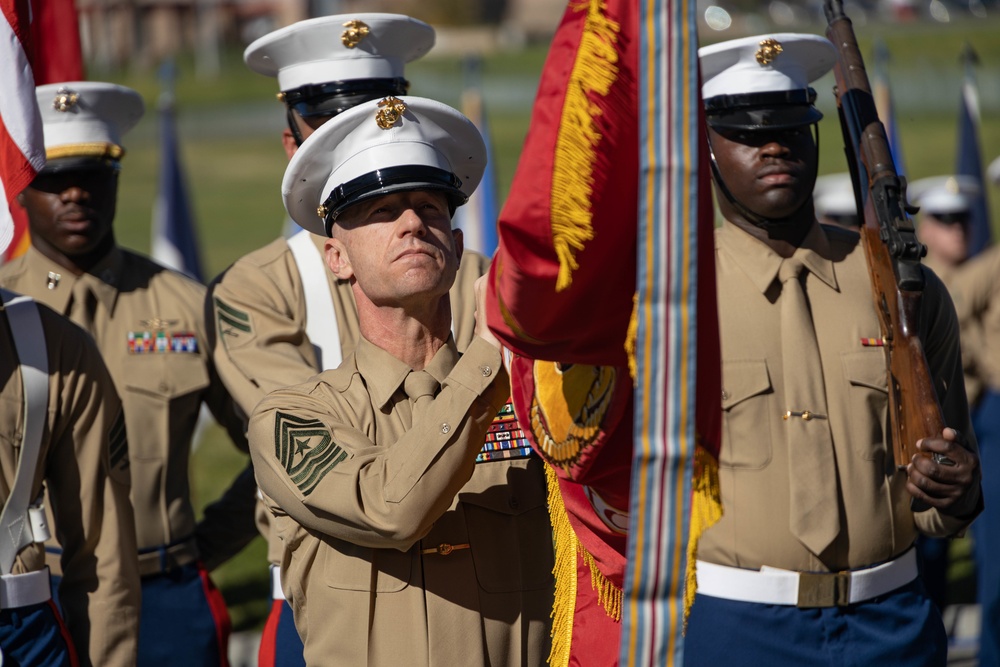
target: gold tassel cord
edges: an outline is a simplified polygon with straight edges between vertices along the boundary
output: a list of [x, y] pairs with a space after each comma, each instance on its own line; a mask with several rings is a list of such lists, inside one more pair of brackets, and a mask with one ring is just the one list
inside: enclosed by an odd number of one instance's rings
[[633, 382], [633, 386], [636, 386], [638, 369], [636, 354], [638, 327], [638, 310], [639, 306], [638, 295], [637, 291], [633, 296], [633, 307], [627, 329], [625, 343], [624, 347], [627, 355], [629, 372]]
[[551, 617], [553, 621], [550, 633], [552, 641], [548, 663], [551, 667], [566, 667], [569, 663], [573, 637], [573, 627], [577, 590], [577, 559], [581, 557], [591, 572], [591, 585], [598, 595], [598, 601], [610, 618], [617, 622], [621, 620], [623, 601], [623, 591], [601, 573], [593, 556], [582, 546], [571, 525], [563, 502], [557, 475], [550, 465], [546, 465], [549, 515], [552, 528], [555, 554], [554, 576], [555, 580], [555, 593]]
[[621, 27], [605, 15], [606, 5], [602, 0], [590, 0], [580, 44], [568, 82], [560, 123], [559, 137], [555, 146], [550, 213], [554, 249], [559, 260], [559, 269], [555, 291], [563, 291], [572, 284], [572, 272], [579, 267], [576, 255], [594, 236], [590, 203], [592, 193], [594, 164], [597, 158], [595, 149], [601, 138], [596, 120], [604, 113], [590, 98], [590, 94], [607, 96], [618, 75], [617, 37]]
[[698, 540], [702, 534], [722, 517], [723, 512], [718, 464], [714, 456], [700, 446], [696, 446], [694, 466], [692, 477], [692, 501], [687, 548], [687, 570], [685, 576], [684, 619], [686, 623], [696, 592], [696, 561]]

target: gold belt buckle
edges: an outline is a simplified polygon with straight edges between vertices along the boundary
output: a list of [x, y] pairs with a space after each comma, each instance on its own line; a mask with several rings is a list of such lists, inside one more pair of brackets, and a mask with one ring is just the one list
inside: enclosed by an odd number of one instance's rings
[[424, 555], [435, 554], [444, 556], [451, 555], [452, 551], [471, 548], [469, 543], [452, 545], [448, 543], [443, 543], [435, 547], [423, 549], [419, 552]]
[[851, 574], [848, 570], [834, 573], [800, 573], [799, 577], [797, 606], [803, 608], [845, 606], [850, 603], [850, 580]]

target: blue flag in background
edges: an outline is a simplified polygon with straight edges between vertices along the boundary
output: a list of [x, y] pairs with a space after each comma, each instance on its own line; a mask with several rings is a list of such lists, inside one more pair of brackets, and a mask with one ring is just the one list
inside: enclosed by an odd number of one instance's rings
[[962, 56], [965, 72], [959, 110], [959, 135], [956, 174], [967, 176], [976, 180], [980, 187], [978, 192], [973, 197], [968, 230], [968, 252], [970, 257], [976, 255], [992, 242], [991, 226], [982, 167], [982, 159], [979, 140], [979, 114], [978, 91], [975, 79], [974, 68], [979, 59], [970, 44], [966, 44]]
[[492, 143], [480, 85], [481, 75], [481, 61], [477, 59], [468, 59], [465, 64], [467, 84], [462, 96], [461, 106], [463, 114], [474, 122], [482, 135], [487, 149], [487, 165], [480, 185], [466, 204], [457, 209], [454, 218], [454, 227], [462, 229], [464, 237], [464, 247], [478, 252], [491, 258], [497, 247], [498, 188]]
[[154, 204], [152, 230], [152, 256], [158, 262], [204, 283], [196, 230], [181, 164], [175, 123], [173, 94], [170, 88], [172, 73], [165, 66], [167, 85], [159, 103], [161, 146], [161, 166], [158, 191]]
[[893, 98], [888, 83], [889, 79], [888, 68], [890, 57], [888, 47], [882, 39], [876, 38], [874, 49], [874, 67], [871, 86], [879, 118], [884, 125], [889, 143], [889, 147], [897, 173], [901, 176], [905, 176], [905, 172], [901, 141], [898, 132], [898, 128], [895, 117]]

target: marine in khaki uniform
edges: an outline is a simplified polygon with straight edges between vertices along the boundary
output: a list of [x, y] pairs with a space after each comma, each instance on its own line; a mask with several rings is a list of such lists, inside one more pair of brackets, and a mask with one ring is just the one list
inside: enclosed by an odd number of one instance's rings
[[[926, 261], [941, 277], [954, 301], [960, 327], [965, 384], [972, 412], [972, 422], [979, 446], [983, 476], [984, 511], [972, 526], [977, 594], [982, 616], [978, 659], [981, 666], [1000, 666], [1000, 565], [995, 557], [1000, 545], [1000, 512], [995, 504], [1000, 501], [1000, 476], [996, 473], [1000, 448], [1000, 247], [992, 245], [972, 257], [969, 252], [970, 226], [975, 199], [982, 194], [981, 183], [967, 176], [941, 176], [918, 180], [910, 184], [908, 195], [920, 207], [917, 234], [928, 250]], [[922, 546], [926, 564], [922, 575], [940, 588], [940, 597], [944, 597], [947, 568], [947, 541], [930, 540]]]
[[[813, 126], [822, 116], [814, 106], [815, 92], [807, 85], [831, 69], [836, 52], [827, 40], [814, 35], [778, 34], [740, 39], [700, 49], [700, 59], [716, 195], [724, 220], [716, 238], [723, 391], [723, 440], [720, 463], [723, 516], [699, 540], [696, 595], [685, 638], [685, 665], [761, 665], [844, 664], [944, 665], [948, 645], [940, 616], [920, 583], [912, 546], [918, 534], [949, 536], [964, 530], [982, 508], [978, 462], [963, 385], [957, 319], [943, 284], [927, 269], [921, 335], [948, 426], [941, 437], [923, 439], [921, 449], [946, 456], [952, 466], [921, 456], [896, 468], [886, 430], [887, 372], [863, 251], [857, 233], [817, 224], [811, 198], [818, 160]], [[915, 497], [931, 507], [915, 513], [910, 504]]]
[[[301, 229], [290, 238], [279, 238], [239, 259], [212, 283], [206, 304], [208, 325], [214, 329], [211, 352], [220, 377], [246, 415], [273, 389], [300, 383], [320, 371], [334, 368], [354, 350], [360, 337], [354, 298], [349, 282], [338, 280], [327, 270], [323, 257], [325, 238]], [[408, 91], [403, 65], [430, 51], [435, 35], [432, 26], [404, 15], [364, 13], [317, 18], [296, 23], [255, 40], [245, 51], [246, 64], [256, 72], [276, 78], [287, 113], [288, 126], [283, 132], [283, 144], [289, 159], [314, 129], [348, 108], [365, 101]], [[295, 633], [290, 611], [279, 584], [282, 542], [270, 531], [266, 511], [258, 513], [272, 568], [272, 605], [261, 643], [259, 661], [261, 665], [285, 667], [302, 664], [302, 644]], [[487, 270], [488, 260], [477, 253], [465, 252], [452, 293], [453, 332], [460, 352], [472, 340], [475, 323], [473, 283]], [[257, 493], [251, 470], [246, 471], [220, 501], [206, 509], [206, 514], [248, 512]], [[308, 298], [304, 285], [311, 282]]]
[[[135, 665], [139, 618], [139, 593], [134, 522], [129, 498], [129, 457], [120, 401], [94, 343], [83, 331], [42, 305], [36, 305], [42, 339], [28, 341], [45, 347], [37, 353], [47, 360], [47, 405], [32, 404], [28, 411], [43, 410], [37, 458], [26, 502], [42, 499], [44, 487], [56, 520], [52, 528], [62, 545], [62, 577], [58, 593], [66, 625], [52, 601], [43, 542], [45, 528], [29, 519], [30, 514], [42, 515], [36, 501], [22, 520], [38, 529], [28, 529], [31, 538], [12, 542], [4, 511], [4, 539], [11, 548], [12, 564], [3, 563], [0, 582], [0, 662], [29, 665], [71, 665], [123, 667]], [[26, 328], [25, 321], [13, 318], [5, 304], [0, 306], [0, 507], [9, 508], [21, 455], [26, 445], [24, 370], [15, 344], [13, 326]], [[5, 301], [14, 294], [4, 292]]]
[[294, 155], [282, 183], [285, 203], [294, 220], [309, 230], [327, 233], [327, 265], [339, 279], [350, 281], [358, 308], [361, 339], [341, 366], [296, 386], [271, 392], [255, 409], [249, 432], [254, 468], [283, 545], [282, 583], [294, 612], [307, 664], [384, 665], [539, 665], [547, 656], [553, 561], [542, 466], [526, 444], [498, 439], [483, 446], [492, 421], [510, 394], [496, 339], [483, 326], [462, 355], [453, 340], [448, 292], [458, 270], [462, 233], [451, 229], [451, 215], [480, 182], [485, 161], [484, 143], [472, 123], [446, 105], [417, 97], [391, 97], [357, 106], [326, 123]]
[[113, 229], [122, 134], [138, 121], [144, 109], [138, 93], [124, 87], [96, 82], [73, 82], [39, 87], [36, 92], [42, 115], [50, 177], [38, 187], [28, 187], [18, 199], [28, 214], [33, 244], [24, 256], [0, 268], [0, 285], [28, 295], [69, 317], [93, 336], [120, 394], [130, 434], [131, 498], [135, 513], [139, 571], [142, 578], [142, 614], [138, 663], [145, 666], [161, 664], [218, 665], [225, 660], [229, 624], [223, 601], [199, 563], [199, 545], [218, 545], [228, 526], [196, 526], [189, 494], [188, 470], [191, 441], [202, 403], [206, 403], [236, 441], [243, 439], [242, 422], [214, 374], [206, 352], [203, 318], [204, 287], [116, 244]]

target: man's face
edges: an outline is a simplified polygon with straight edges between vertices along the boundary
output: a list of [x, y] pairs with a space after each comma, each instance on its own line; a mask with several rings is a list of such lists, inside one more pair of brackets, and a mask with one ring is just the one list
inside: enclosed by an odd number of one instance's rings
[[752, 212], [768, 219], [784, 218], [794, 213], [811, 197], [817, 174], [818, 156], [810, 125], [780, 130], [709, 130], [711, 144], [722, 179], [734, 198]]
[[967, 213], [960, 216], [936, 216], [929, 213], [924, 213], [916, 230], [919, 240], [927, 246], [929, 257], [948, 266], [954, 266], [960, 264], [968, 258]]
[[448, 200], [441, 192], [416, 190], [394, 193], [359, 203], [343, 212], [334, 225], [333, 238], [327, 242], [329, 267], [341, 279], [353, 278], [370, 301], [378, 306], [404, 306], [409, 302], [419, 303], [429, 297], [446, 295], [454, 281], [462, 251], [461, 231], [452, 229]]
[[47, 256], [60, 255], [71, 258], [84, 256], [113, 242], [112, 225], [115, 213], [118, 181], [118, 170], [109, 166], [95, 169], [69, 170], [52, 174], [42, 173], [19, 195], [18, 200], [27, 212], [33, 244]]

